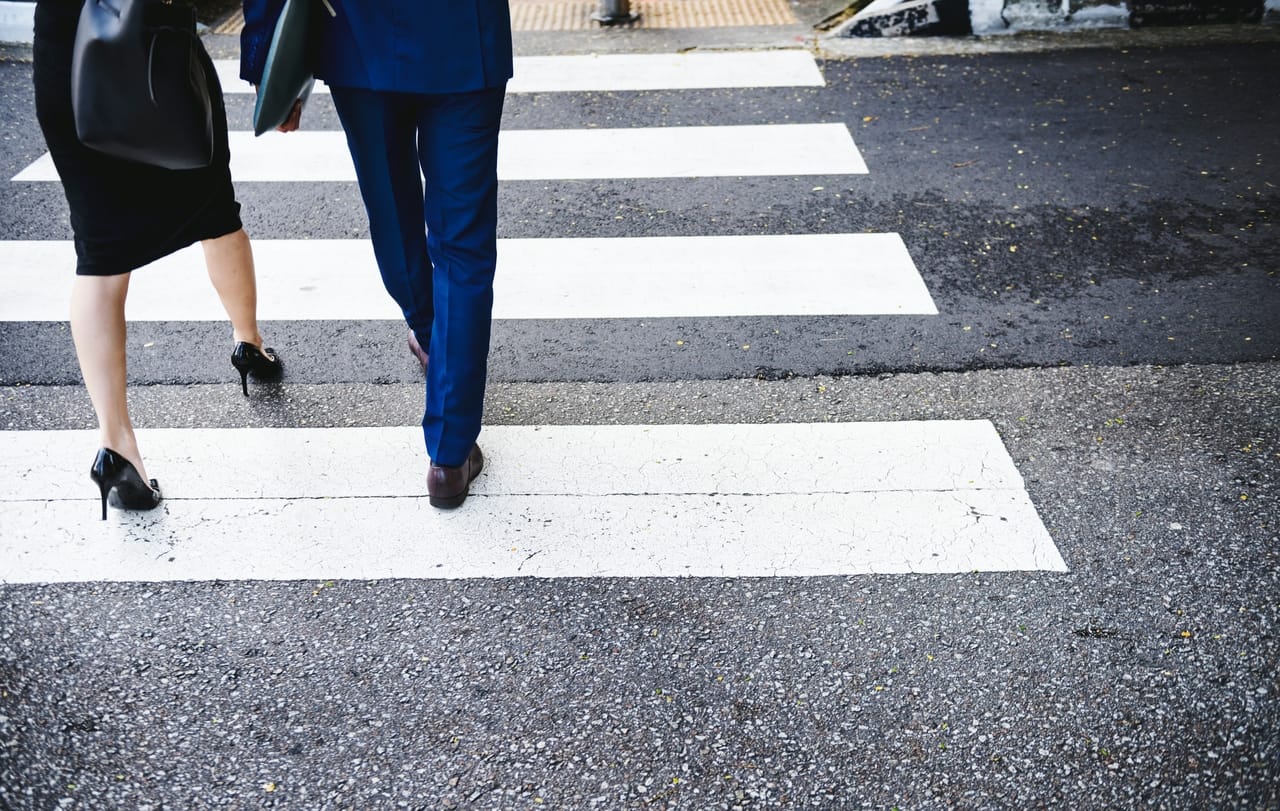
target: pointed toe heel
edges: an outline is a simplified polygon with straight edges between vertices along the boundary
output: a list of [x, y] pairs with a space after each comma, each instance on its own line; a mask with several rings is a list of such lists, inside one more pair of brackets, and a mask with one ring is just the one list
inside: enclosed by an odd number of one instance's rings
[[157, 480], [144, 481], [133, 464], [122, 455], [108, 448], [100, 448], [90, 469], [90, 477], [99, 487], [102, 520], [106, 520], [108, 503], [115, 507], [127, 510], [152, 510], [163, 500]]
[[248, 396], [247, 379], [252, 374], [257, 380], [275, 380], [281, 378], [283, 370], [281, 361], [274, 349], [266, 348], [259, 350], [255, 345], [245, 342], [238, 342], [234, 349], [231, 358], [232, 365], [240, 375], [243, 395]]

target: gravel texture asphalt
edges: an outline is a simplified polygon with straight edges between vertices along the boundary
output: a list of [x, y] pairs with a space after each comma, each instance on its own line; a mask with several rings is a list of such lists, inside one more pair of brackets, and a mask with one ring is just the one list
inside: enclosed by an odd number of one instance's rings
[[[237, 582], [0, 586], [0, 806], [17, 809], [82, 808], [1255, 808], [1280, 808], [1280, 487], [1280, 294], [1275, 231], [1278, 108], [1263, 97], [1280, 61], [1277, 44], [1111, 41], [1100, 47], [1022, 54], [958, 53], [824, 61], [825, 89], [535, 96], [508, 101], [510, 127], [846, 121], [873, 171], [867, 177], [503, 184], [503, 236], [899, 231], [943, 313], [930, 319], [750, 319], [498, 324], [488, 424], [548, 424], [988, 419], [996, 425], [1069, 572], [829, 578]], [[131, 332], [132, 408], [139, 427], [416, 425], [422, 386], [395, 324], [272, 322], [267, 329], [290, 363], [287, 381], [243, 399], [226, 368], [222, 325], [142, 323]], [[0, 413], [5, 431], [93, 427], [63, 323], [0, 323]], [[366, 231], [352, 184], [241, 185], [249, 229], [256, 237], [362, 237]], [[13, 50], [0, 53], [0, 173], [9, 178], [43, 151], [30, 106], [30, 66]], [[65, 205], [56, 186], [7, 184], [0, 203], [4, 239], [68, 239]], [[577, 46], [594, 50], [743, 45], [745, 33], [595, 36]], [[566, 39], [521, 39], [522, 53], [568, 50]], [[308, 110], [312, 127], [335, 127], [325, 99]], [[248, 101], [232, 101], [233, 126], [245, 126]], [[235, 54], [233, 39], [210, 41], [218, 55]], [[772, 31], [752, 33], [758, 44], [780, 44]]]
[[[995, 422], [1071, 572], [749, 580], [566, 580], [117, 584], [0, 588], [0, 798], [10, 807], [416, 807], [927, 808], [960, 807], [1270, 807], [1277, 803], [1280, 546], [1277, 542], [1280, 366], [1248, 365], [991, 371], [834, 379], [633, 384], [506, 384], [494, 390], [488, 420], [495, 424], [779, 421], [987, 418]], [[190, 391], [148, 386], [136, 402], [141, 425], [414, 424], [419, 406], [417, 386], [293, 386], [233, 418], [239, 395], [226, 386]], [[4, 409], [19, 427], [64, 426], [82, 394], [73, 388], [9, 389]]]
[[[845, 122], [872, 171], [864, 176], [503, 183], [500, 237], [584, 237], [875, 232], [900, 233], [940, 310], [939, 316], [686, 318], [498, 322], [490, 375], [499, 381], [648, 381], [1050, 366], [1066, 364], [1214, 363], [1273, 360], [1280, 351], [1277, 215], [1280, 205], [1270, 160], [1280, 146], [1280, 106], [1257, 103], [1258, 78], [1280, 69], [1280, 44], [1249, 44], [826, 61], [826, 88], [532, 95], [510, 97], [503, 125], [511, 128]], [[292, 358], [292, 382], [410, 382], [417, 373], [395, 350], [401, 329], [386, 322], [272, 323], [273, 344]], [[351, 183], [245, 183], [238, 188], [249, 232], [257, 238], [359, 238], [368, 234], [357, 190]], [[134, 381], [185, 384], [224, 381], [225, 361], [209, 348], [226, 341], [223, 324], [145, 323], [134, 326], [130, 356]], [[0, 383], [71, 384], [80, 378], [64, 323], [8, 322], [0, 325], [0, 339], [14, 349], [0, 361]], [[14, 184], [0, 206], [0, 231], [12, 239], [68, 239], [69, 223], [57, 183]], [[15, 174], [44, 150], [31, 112], [29, 66], [0, 63], [0, 92], [17, 111], [0, 146], [0, 173]], [[314, 100], [305, 124], [318, 130], [338, 127], [328, 98]], [[248, 126], [250, 98], [238, 95], [229, 104], [233, 129]]]

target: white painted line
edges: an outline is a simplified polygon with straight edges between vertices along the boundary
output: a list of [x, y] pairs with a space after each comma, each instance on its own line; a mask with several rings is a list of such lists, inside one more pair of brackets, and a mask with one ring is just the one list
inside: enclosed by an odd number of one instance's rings
[[926, 493], [860, 493], [841, 496], [743, 496], [473, 497], [461, 511], [445, 514], [430, 507], [425, 499], [172, 502], [156, 512], [114, 516], [104, 525], [92, 503], [23, 502], [5, 506], [7, 531], [0, 545], [6, 564], [0, 582], [152, 581], [612, 577], [797, 577], [837, 575], [1045, 570], [1067, 571], [1025, 495], [1009, 491], [975, 491], [961, 495]]
[[465, 507], [452, 513], [430, 509], [422, 493], [426, 465], [417, 428], [139, 431], [150, 469], [169, 494], [162, 508], [149, 514], [111, 511], [108, 522], [99, 521], [95, 490], [84, 473], [95, 442], [93, 432], [0, 432], [0, 523], [0, 582], [492, 577], [805, 576], [874, 573], [1066, 569], [996, 432], [988, 421], [793, 425], [490, 427], [482, 440], [489, 461]]
[[[844, 123], [650, 128], [504, 131], [500, 137], [498, 174], [501, 180], [680, 178], [724, 176], [783, 176], [861, 174], [869, 172]], [[287, 134], [272, 132], [255, 139], [251, 132], [231, 132], [232, 175], [237, 182], [354, 182], [355, 174], [343, 133], [336, 131], [303, 131]], [[58, 181], [56, 170], [47, 153], [14, 177], [14, 181]]]
[[28, 44], [33, 42], [34, 36], [34, 16], [35, 2], [16, 2], [6, 1], [0, 3], [0, 43], [15, 43]]
[[[933, 299], [898, 234], [834, 234], [830, 235], [732, 236], [500, 240], [494, 311], [498, 319], [709, 317], [768, 315], [936, 315]], [[253, 244], [258, 275], [259, 317], [265, 320], [400, 320], [401, 314], [384, 290], [368, 240], [255, 240]], [[71, 242], [12, 241], [0, 243], [0, 321], [66, 321], [75, 259]], [[127, 305], [128, 318], [138, 321], [219, 321], [226, 318], [206, 276], [202, 249], [194, 246], [159, 261], [132, 277]]]
[[499, 176], [508, 179], [681, 178], [724, 176], [773, 176], [866, 174], [868, 170], [845, 124], [807, 124], [640, 128], [628, 129], [529, 130], [506, 133], [499, 152]]
[[[1023, 489], [1022, 479], [989, 420], [744, 425], [492, 426], [484, 429], [483, 447], [490, 462], [481, 491], [489, 495], [800, 494], [912, 490]], [[137, 432], [151, 473], [161, 479], [170, 498], [205, 499], [400, 497], [421, 495], [426, 469], [420, 427], [300, 429], [150, 429]], [[0, 431], [0, 501], [84, 499], [94, 495], [85, 478], [95, 434], [84, 431]]]
[[[214, 59], [214, 64], [216, 73], [224, 94], [229, 95], [255, 93], [255, 87], [247, 81], [241, 79], [239, 74], [240, 66], [239, 60], [221, 59]], [[330, 92], [328, 87], [323, 81], [317, 81], [313, 90], [313, 94], [328, 95]]]
[[823, 86], [825, 81], [812, 55], [806, 50], [787, 50], [669, 54], [632, 54], [522, 57], [515, 60], [515, 74], [508, 86], [508, 92], [520, 93], [558, 91], [611, 91], [809, 86]]
[[[664, 90], [729, 88], [763, 88], [825, 85], [825, 81], [812, 55], [807, 50], [785, 50], [707, 53], [571, 55], [516, 57], [514, 61], [515, 75], [507, 86], [507, 93]], [[253, 87], [239, 78], [239, 62], [234, 60], [215, 60], [215, 66], [224, 91], [228, 93], [252, 93]], [[327, 85], [317, 83], [315, 93], [328, 93]]]

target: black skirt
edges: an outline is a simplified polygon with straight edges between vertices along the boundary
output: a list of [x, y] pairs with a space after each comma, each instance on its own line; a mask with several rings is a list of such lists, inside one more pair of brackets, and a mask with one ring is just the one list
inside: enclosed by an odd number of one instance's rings
[[73, 46], [82, 0], [37, 0], [33, 51], [36, 115], [67, 197], [78, 260], [77, 275], [112, 275], [126, 273], [198, 241], [233, 233], [242, 227], [230, 174], [225, 106], [213, 66], [202, 50], [214, 103], [215, 148], [211, 165], [203, 169], [174, 171], [120, 159], [86, 148], [77, 138], [71, 104], [70, 76]]

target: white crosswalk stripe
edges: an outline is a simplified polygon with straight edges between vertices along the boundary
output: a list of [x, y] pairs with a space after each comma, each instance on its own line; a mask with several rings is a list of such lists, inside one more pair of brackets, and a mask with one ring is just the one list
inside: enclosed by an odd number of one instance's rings
[[[495, 283], [495, 317], [501, 319], [671, 317], [689, 316], [935, 314], [937, 310], [902, 240], [895, 234], [542, 239], [499, 240], [499, 274]], [[400, 312], [384, 291], [368, 240], [256, 240], [260, 316], [265, 320], [400, 319]], [[15, 241], [0, 244], [0, 261], [13, 292], [0, 300], [0, 319], [15, 321], [65, 320], [72, 274], [49, 274], [48, 268], [74, 266], [74, 249], [70, 242]], [[226, 316], [209, 284], [200, 247], [194, 246], [154, 263], [158, 272], [137, 274], [131, 282], [126, 314], [133, 320], [223, 320]]]
[[[507, 93], [664, 90], [731, 88], [764, 88], [802, 86], [823, 86], [825, 82], [813, 59], [807, 52], [797, 49], [741, 52], [654, 54], [604, 54], [515, 57], [514, 75], [507, 87]], [[253, 87], [239, 78], [239, 62], [234, 60], [215, 60], [215, 66], [224, 91], [229, 94], [252, 93]], [[314, 93], [329, 93], [323, 82], [318, 82]]]
[[[0, 582], [349, 578], [794, 576], [1066, 569], [992, 423], [979, 421], [637, 426], [499, 426], [486, 428], [481, 441], [489, 461], [463, 510], [442, 513], [427, 506], [420, 428], [158, 429], [139, 432], [149, 470], [163, 482], [167, 500], [153, 513], [112, 512], [104, 524], [84, 467], [95, 436], [86, 431], [0, 431]], [[802, 234], [501, 240], [495, 316], [500, 319], [714, 318], [731, 316], [934, 315], [939, 310], [898, 234]], [[505, 131], [500, 146], [501, 180], [532, 180], [855, 175], [869, 172], [845, 124], [792, 123], [773, 125]], [[815, 61], [801, 50], [752, 53], [532, 58], [519, 60], [512, 93], [805, 86], [823, 85]], [[255, 239], [263, 320], [400, 320], [383, 290], [366, 240]], [[233, 132], [233, 174], [238, 182], [352, 182], [355, 174], [340, 131], [268, 135]], [[67, 241], [0, 243], [4, 283], [0, 320], [64, 321], [74, 251]], [[155, 263], [161, 270], [135, 276], [128, 303], [131, 320], [182, 321], [223, 320], [196, 247]], [[13, 178], [25, 182], [58, 181], [47, 154]], [[219, 63], [229, 93], [248, 93], [231, 63]]]
[[[868, 170], [845, 124], [760, 125], [567, 130], [505, 130], [500, 137], [498, 171], [500, 180], [559, 180], [866, 174]], [[240, 131], [230, 133], [231, 169], [237, 182], [354, 182], [356, 177], [344, 134], [335, 131], [281, 133], [271, 132], [259, 137]], [[24, 182], [55, 182], [59, 179], [51, 158], [47, 153], [12, 179]]]
[[1064, 570], [1064, 564], [1040, 523], [1016, 469], [989, 421], [798, 425], [719, 425], [491, 427], [484, 433], [490, 468], [473, 485], [473, 509], [444, 514], [426, 505], [419, 480], [424, 467], [417, 428], [140, 431], [150, 464], [173, 480], [159, 511], [118, 516], [104, 533], [95, 503], [85, 498], [83, 472], [71, 465], [94, 440], [89, 432], [12, 432], [4, 436], [0, 482], [22, 483], [0, 489], [8, 520], [0, 545], [1, 579], [13, 582], [100, 579], [132, 580], [568, 576], [768, 576], [992, 570]]

